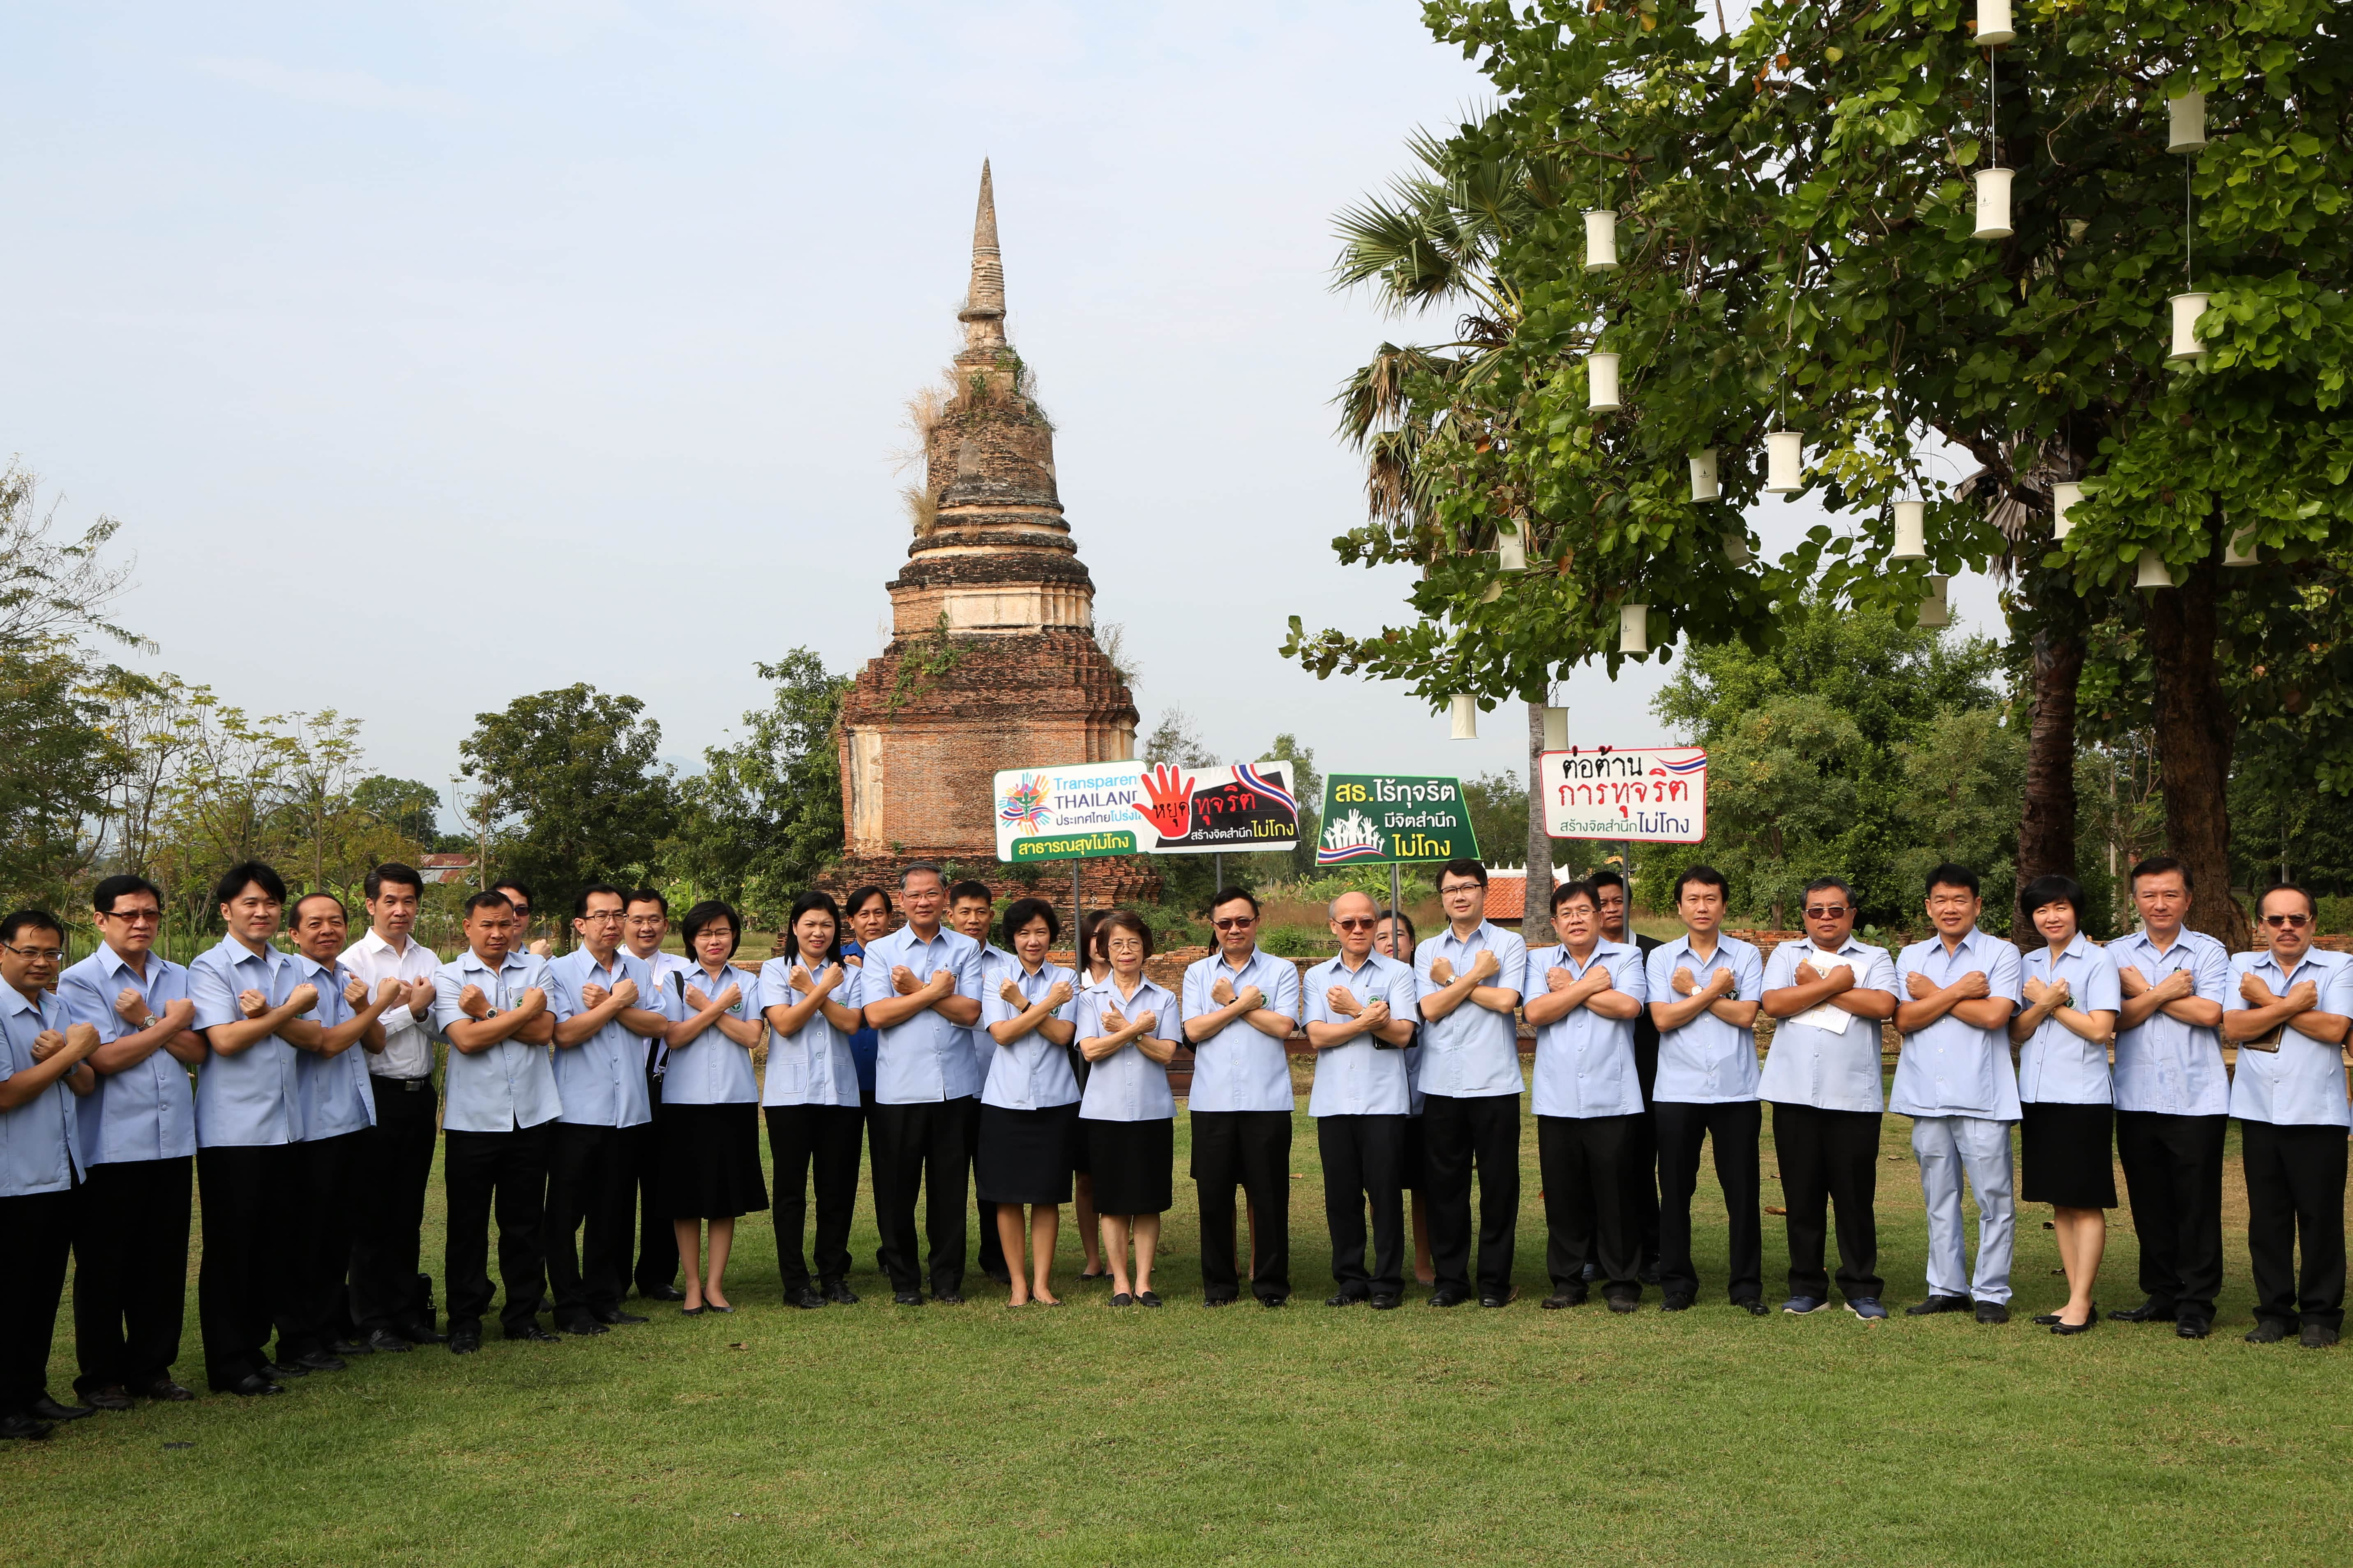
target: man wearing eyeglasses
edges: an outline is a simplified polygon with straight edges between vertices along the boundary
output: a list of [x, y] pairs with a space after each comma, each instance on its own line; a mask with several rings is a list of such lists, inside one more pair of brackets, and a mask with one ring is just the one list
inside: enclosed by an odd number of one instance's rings
[[1778, 944], [1766, 962], [1760, 1007], [1778, 1022], [1758, 1083], [1759, 1097], [1772, 1103], [1776, 1153], [1787, 1211], [1789, 1296], [1782, 1311], [1805, 1315], [1828, 1309], [1831, 1279], [1824, 1268], [1830, 1206], [1835, 1203], [1839, 1289], [1851, 1312], [1866, 1321], [1884, 1319], [1883, 1281], [1876, 1270], [1875, 1189], [1883, 1101], [1881, 1026], [1896, 1012], [1898, 981], [1887, 952], [1852, 936], [1857, 911], [1853, 892], [1842, 879], [1825, 877], [1808, 883], [1800, 897], [1806, 940]]
[[2178, 858], [2161, 855], [2134, 866], [2129, 879], [2143, 928], [2107, 945], [2121, 993], [2114, 1076], [2117, 1152], [2140, 1249], [2139, 1278], [2146, 1300], [2137, 1307], [2107, 1314], [2113, 1321], [2172, 1321], [2180, 1338], [2204, 1338], [2210, 1331], [2222, 1274], [2221, 1180], [2230, 1091], [2218, 1034], [2231, 983], [2229, 956], [2220, 942], [2184, 924], [2193, 896], [2189, 868]]
[[58, 977], [58, 998], [73, 1022], [92, 1026], [100, 1042], [90, 1058], [96, 1088], [78, 1103], [80, 1152], [89, 1170], [75, 1227], [74, 1306], [79, 1397], [100, 1409], [128, 1410], [134, 1397], [173, 1402], [195, 1397], [170, 1376], [182, 1342], [195, 1145], [194, 1091], [189, 1069], [204, 1058], [185, 969], [153, 952], [161, 927], [161, 893], [154, 884], [134, 875], [101, 879], [91, 897], [101, 944]]
[[[2311, 947], [2316, 907], [2306, 889], [2279, 883], [2259, 899], [2258, 914], [2267, 947], [2232, 959], [2237, 984], [2225, 1003], [2221, 1032], [2240, 1047], [2231, 1094], [2231, 1113], [2241, 1121], [2256, 1323], [2245, 1340], [2257, 1344], [2280, 1342], [2294, 1323], [2303, 1348], [2326, 1348], [2340, 1338], [2347, 1266], [2344, 1219], [2349, 1115], [2341, 1046], [2353, 1024], [2353, 963]], [[2299, 1240], [2304, 1257], [2300, 1276], [2294, 1266]]]
[[[2022, 963], [2016, 946], [1977, 929], [1981, 902], [1977, 874], [1947, 862], [1927, 874], [1926, 909], [1936, 934], [1904, 949], [1896, 961], [1899, 1002], [1894, 1019], [1904, 1037], [1891, 1097], [1892, 1109], [1914, 1119], [1912, 1143], [1919, 1163], [1929, 1231], [1926, 1300], [1906, 1309], [1909, 1317], [1971, 1310], [1980, 1324], [2007, 1322], [2015, 1221], [2010, 1128], [2021, 1116], [2007, 1025], [2021, 999]], [[1973, 1277], [1967, 1266], [1962, 1197], [1964, 1176], [1978, 1203], [1979, 1241]]]
[[1485, 920], [1486, 868], [1475, 859], [1448, 862], [1440, 872], [1440, 896], [1448, 928], [1419, 943], [1414, 956], [1423, 1026], [1420, 1065], [1435, 1288], [1428, 1304], [1447, 1309], [1472, 1299], [1471, 1190], [1474, 1166], [1480, 1189], [1476, 1274], [1480, 1306], [1499, 1309], [1509, 1302], [1520, 1183], [1520, 1096], [1526, 1087], [1518, 1060], [1515, 1017], [1528, 956], [1522, 938]]
[[1255, 1298], [1271, 1309], [1289, 1298], [1288, 1257], [1289, 1163], [1294, 1101], [1284, 1043], [1298, 1023], [1301, 997], [1299, 972], [1291, 961], [1266, 954], [1256, 945], [1261, 906], [1248, 890], [1230, 886], [1216, 892], [1210, 907], [1219, 950], [1187, 967], [1179, 997], [1185, 1037], [1196, 1054], [1187, 1109], [1192, 1145], [1191, 1170], [1199, 1195], [1204, 1299], [1212, 1308], [1235, 1301], [1240, 1292], [1233, 1193], [1240, 1184], [1257, 1220], [1250, 1284]]
[[[658, 1035], [643, 1042], [650, 1121], [627, 1133], [638, 1208], [638, 1233], [634, 1277], [640, 1299], [681, 1303], [686, 1295], [676, 1284], [679, 1264], [674, 1226], [656, 1191], [662, 1159], [658, 1127], [662, 1111], [662, 1084], [667, 1068], [667, 1039]], [[672, 975], [690, 976], [696, 966], [684, 956], [662, 949], [670, 927], [666, 898], [657, 889], [641, 887], [628, 893], [624, 914], [624, 941], [629, 953], [647, 965], [657, 991], [674, 985]]]
[[[1411, 1039], [1418, 1013], [1411, 966], [1374, 952], [1377, 907], [1368, 895], [1351, 891], [1331, 901], [1327, 916], [1340, 949], [1338, 956], [1308, 971], [1303, 985], [1305, 1034], [1317, 1051], [1308, 1110], [1317, 1128], [1336, 1291], [1325, 1304], [1338, 1307], [1366, 1300], [1377, 1310], [1394, 1310], [1401, 1301], [1404, 1240], [1402, 1168], [1410, 1093], [1403, 1048]], [[1366, 1268], [1366, 1202], [1372, 1210], [1373, 1264]]]

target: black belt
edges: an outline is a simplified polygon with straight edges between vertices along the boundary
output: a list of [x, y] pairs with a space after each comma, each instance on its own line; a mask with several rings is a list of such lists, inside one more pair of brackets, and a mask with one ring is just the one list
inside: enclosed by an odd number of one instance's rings
[[394, 1089], [403, 1092], [416, 1092], [429, 1091], [432, 1086], [431, 1078], [396, 1078], [386, 1075], [372, 1075], [372, 1082], [382, 1088]]

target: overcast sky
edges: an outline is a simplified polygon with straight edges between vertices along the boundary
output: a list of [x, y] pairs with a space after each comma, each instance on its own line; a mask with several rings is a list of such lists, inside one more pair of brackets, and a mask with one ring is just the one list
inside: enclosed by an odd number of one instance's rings
[[[1418, 26], [1416, 3], [669, 5], [607, 0], [352, 6], [348, 5], [14, 5], [0, 13], [0, 184], [12, 222], [0, 268], [10, 373], [0, 378], [0, 446], [44, 476], [69, 521], [113, 514], [139, 568], [121, 616], [161, 645], [153, 661], [257, 711], [334, 708], [362, 717], [374, 766], [444, 784], [474, 715], [523, 692], [584, 680], [646, 700], [671, 758], [691, 762], [765, 695], [750, 667], [803, 644], [844, 671], [878, 654], [907, 530], [898, 496], [904, 402], [955, 353], [979, 161], [994, 160], [1013, 336], [1056, 423], [1060, 490], [1105, 621], [1124, 624], [1145, 724], [1181, 705], [1215, 748], [1247, 758], [1292, 729], [1334, 767], [1469, 773], [1517, 764], [1518, 721], [1492, 714], [1472, 745], [1398, 689], [1313, 679], [1277, 657], [1286, 617], [1368, 630], [1398, 616], [1405, 576], [1338, 567], [1327, 542], [1362, 516], [1360, 468], [1332, 436], [1331, 392], [1378, 341], [1443, 329], [1394, 324], [1328, 289], [1333, 214], [1403, 166], [1406, 133], [1458, 120], [1483, 82]], [[1647, 709], [1654, 671], [1586, 672], [1563, 688], [1578, 738], [1629, 745], [1668, 739]], [[1770, 549], [1812, 521], [1778, 504], [1755, 517]], [[1955, 585], [1962, 622], [1993, 622], [1990, 589]]]

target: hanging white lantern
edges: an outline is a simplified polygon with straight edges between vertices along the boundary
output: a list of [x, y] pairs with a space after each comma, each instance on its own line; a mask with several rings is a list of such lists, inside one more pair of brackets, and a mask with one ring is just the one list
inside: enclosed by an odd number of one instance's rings
[[2226, 535], [2225, 550], [2222, 564], [2227, 567], [2252, 567], [2260, 564], [2254, 542], [2254, 529], [2251, 527]]
[[2204, 96], [2201, 90], [2193, 89], [2168, 100], [2168, 153], [2192, 153], [2207, 146]]
[[1613, 353], [1594, 352], [1588, 354], [1589, 390], [1588, 407], [1595, 411], [1612, 411], [1621, 407], [1619, 390], [1619, 375], [1620, 355]]
[[1752, 555], [1746, 531], [1733, 531], [1724, 535], [1724, 551], [1728, 563], [1736, 568], [1745, 568], [1751, 563]]
[[1895, 561], [1926, 560], [1925, 539], [1925, 502], [1914, 500], [1896, 501], [1894, 506], [1894, 539], [1890, 559]]
[[1689, 459], [1691, 480], [1691, 500], [1694, 502], [1718, 500], [1720, 494], [1715, 448], [1705, 448], [1691, 456]]
[[1549, 706], [1543, 710], [1544, 749], [1549, 751], [1567, 750], [1567, 709]]
[[2174, 583], [2164, 559], [2156, 549], [2145, 549], [2138, 558], [2137, 576], [2134, 584], [2135, 589], [2154, 589], [2173, 587]]
[[2083, 488], [2079, 483], [2062, 481], [2053, 483], [2052, 489], [2054, 541], [2066, 539], [2072, 528], [2070, 515], [2072, 509], [2083, 500]]
[[1500, 569], [1506, 572], [1521, 572], [1526, 569], [1525, 522], [1514, 520], [1512, 524], [1513, 531], [1507, 532], [1498, 530], [1498, 554]]
[[2209, 293], [2194, 292], [2170, 296], [2172, 337], [2168, 360], [2177, 362], [2195, 359], [2205, 352], [2205, 346], [2196, 332], [2198, 320], [2206, 309], [2211, 297]]
[[1616, 270], [1620, 265], [1616, 247], [1617, 215], [1612, 209], [1588, 209], [1583, 214], [1586, 231], [1586, 270], [1602, 272]]
[[1802, 487], [1802, 433], [1784, 430], [1771, 433], [1767, 436], [1768, 464], [1765, 493], [1784, 495], [1796, 494]]
[[1916, 624], [1923, 628], [1941, 628], [1950, 625], [1948, 593], [1949, 576], [1933, 575], [1929, 579], [1929, 587], [1918, 608]]
[[1464, 694], [1451, 698], [1451, 740], [1477, 740], [1478, 704], [1474, 696]]
[[2012, 23], [2010, 0], [1978, 0], [1974, 42], [1977, 47], [1989, 47], [2010, 43], [2017, 37]]
[[2015, 171], [2003, 167], [1988, 167], [1975, 172], [1976, 194], [1974, 237], [1981, 239], [2007, 237], [2014, 233], [2011, 224], [2011, 184]]
[[1645, 604], [1629, 604], [1621, 605], [1620, 616], [1620, 652], [1627, 654], [1646, 654], [1650, 649], [1648, 636], [1648, 621], [1649, 606]]

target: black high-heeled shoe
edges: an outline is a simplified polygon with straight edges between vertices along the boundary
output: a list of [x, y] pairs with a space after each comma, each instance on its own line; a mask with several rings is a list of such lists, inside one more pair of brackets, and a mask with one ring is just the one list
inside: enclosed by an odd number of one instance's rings
[[2082, 1324], [2068, 1324], [2063, 1321], [2055, 1322], [2050, 1330], [2055, 1335], [2069, 1336], [2080, 1334], [2087, 1331], [2099, 1321], [2100, 1315], [2095, 1304], [2089, 1309], [2086, 1320]]

